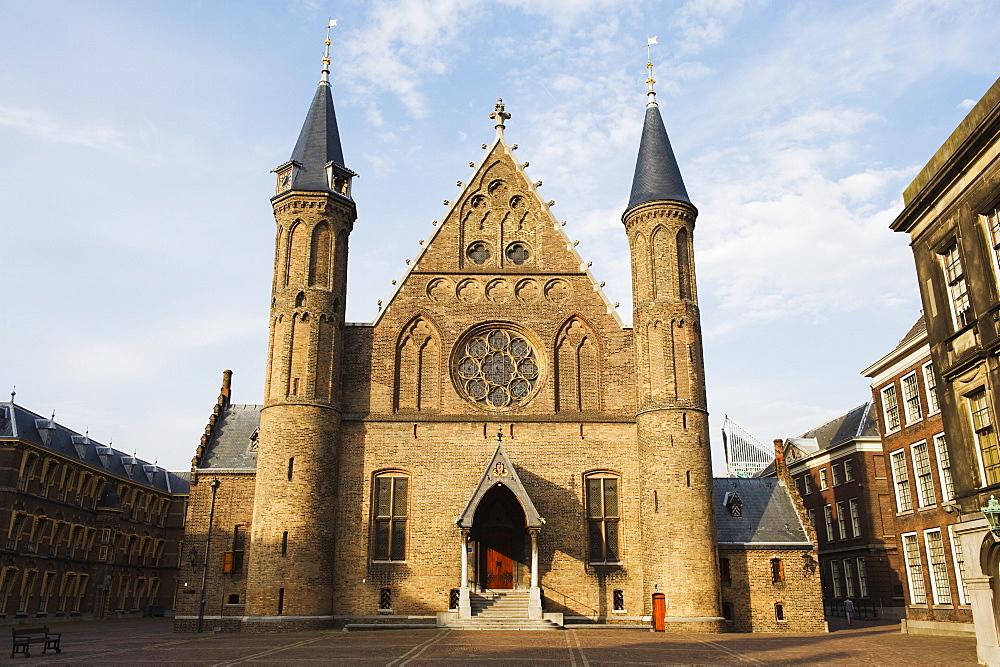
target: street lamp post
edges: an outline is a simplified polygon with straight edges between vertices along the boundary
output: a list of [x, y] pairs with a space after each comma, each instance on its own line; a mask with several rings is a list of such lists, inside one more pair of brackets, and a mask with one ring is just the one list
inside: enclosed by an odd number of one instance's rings
[[206, 604], [206, 588], [208, 563], [216, 498], [216, 494], [220, 484], [218, 478], [213, 478], [209, 485], [212, 492], [209, 517], [204, 552], [204, 556], [202, 566], [203, 571], [201, 580], [199, 610], [196, 632], [201, 633], [203, 630], [203, 626]]
[[980, 508], [982, 513], [987, 520], [991, 531], [996, 537], [1000, 538], [1000, 502], [992, 494], [986, 506]]

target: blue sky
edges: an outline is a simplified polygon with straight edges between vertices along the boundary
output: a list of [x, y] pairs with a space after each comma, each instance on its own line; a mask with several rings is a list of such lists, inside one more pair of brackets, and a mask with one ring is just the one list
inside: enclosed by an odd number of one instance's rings
[[17, 386], [17, 402], [103, 442], [172, 468], [187, 468], [217, 394], [223, 368], [234, 370], [234, 402], [255, 403], [262, 397], [274, 228], [270, 207], [274, 167], [287, 160], [318, 79], [326, 19], [340, 19], [333, 36], [333, 89], [347, 165], [361, 174], [353, 189], [360, 215], [351, 239], [348, 320], [370, 321], [445, 208], [494, 132], [488, 115], [501, 95], [513, 115], [506, 132], [556, 213], [626, 322], [631, 320], [629, 258], [620, 216], [627, 202], [643, 114], [646, 38], [654, 35], [658, 99], [691, 197], [700, 210], [695, 241], [716, 468], [723, 469], [718, 429], [726, 413], [764, 441], [799, 434], [871, 398], [862, 370], [891, 349], [916, 318], [920, 307], [907, 239], [887, 228], [901, 208], [901, 191], [1000, 74], [1000, 52], [994, 46], [1000, 10], [993, 2], [933, 0], [887, 2], [510, 0], [174, 2], [6, 2], [0, 36], [0, 219], [6, 253], [0, 269], [6, 304], [0, 335], [0, 387]]

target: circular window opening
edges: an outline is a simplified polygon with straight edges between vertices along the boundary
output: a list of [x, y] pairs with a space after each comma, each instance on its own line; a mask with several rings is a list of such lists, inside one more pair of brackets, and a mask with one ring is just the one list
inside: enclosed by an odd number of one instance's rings
[[530, 253], [527, 245], [520, 242], [516, 242], [509, 245], [506, 251], [506, 258], [517, 265], [523, 265], [530, 257]]
[[490, 259], [491, 253], [488, 245], [483, 242], [473, 242], [468, 248], [466, 252], [467, 257], [477, 265], [481, 265]]
[[517, 407], [527, 400], [539, 379], [539, 366], [532, 346], [525, 337], [511, 330], [499, 327], [492, 327], [476, 331], [459, 345], [456, 369], [456, 381], [461, 393], [474, 402], [489, 409], [501, 409]]

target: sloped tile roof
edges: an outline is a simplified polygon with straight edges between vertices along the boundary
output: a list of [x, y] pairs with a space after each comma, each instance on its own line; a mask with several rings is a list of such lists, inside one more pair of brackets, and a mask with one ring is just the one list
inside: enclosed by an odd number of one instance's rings
[[[717, 538], [721, 547], [727, 544], [807, 546], [811, 543], [786, 488], [782, 486], [777, 478], [726, 478], [714, 479], [713, 499], [716, 514]], [[741, 501], [742, 516], [732, 516], [724, 504], [731, 493], [737, 493]]]
[[[112, 476], [144, 486], [176, 494], [188, 494], [189, 484], [187, 476], [170, 471], [112, 448], [11, 402], [0, 403], [0, 438], [17, 439], [29, 442], [71, 460], [78, 460]], [[42, 432], [51, 430], [51, 434], [47, 439]]]
[[644, 203], [656, 201], [679, 201], [691, 204], [658, 107], [650, 104], [646, 110], [644, 126], [627, 210]]
[[213, 429], [208, 445], [199, 465], [199, 469], [256, 469], [257, 453], [252, 444], [251, 436], [254, 436], [259, 426], [261, 405], [247, 404], [231, 404], [223, 410]]

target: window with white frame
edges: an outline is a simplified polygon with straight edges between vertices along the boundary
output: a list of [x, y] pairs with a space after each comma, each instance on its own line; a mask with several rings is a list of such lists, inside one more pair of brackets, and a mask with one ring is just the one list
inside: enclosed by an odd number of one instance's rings
[[842, 588], [840, 566], [839, 562], [835, 560], [830, 561], [831, 580], [835, 599], [841, 597], [842, 593]]
[[895, 385], [891, 384], [880, 390], [883, 412], [887, 433], [899, 429], [901, 424], [896, 395]]
[[839, 501], [836, 503], [837, 511], [837, 520], [839, 535], [840, 539], [847, 539], [846, 518], [845, 505], [843, 501]]
[[949, 526], [948, 529], [954, 564], [960, 604], [965, 605], [970, 605], [971, 601], [966, 587], [964, 581], [966, 574], [964, 558], [961, 543], [955, 534], [953, 526]]
[[919, 544], [916, 533], [901, 534], [904, 547], [904, 554], [911, 604], [926, 604], [926, 595]]
[[936, 380], [934, 370], [933, 362], [928, 362], [922, 366], [925, 390], [928, 408], [928, 414], [934, 414], [940, 410], [940, 406], [936, 386]]
[[982, 217], [986, 231], [988, 243], [991, 247], [994, 260], [994, 271], [999, 283], [1000, 281], [1000, 208], [995, 208], [991, 211], [983, 215]]
[[827, 472], [825, 468], [821, 468], [819, 471], [819, 485], [821, 490], [825, 490], [829, 488], [828, 487]]
[[813, 489], [811, 477], [810, 473], [807, 472], [802, 478], [804, 491], [804, 495], [808, 495], [812, 493]]
[[852, 597], [856, 596], [855, 580], [853, 562], [849, 559], [844, 559], [843, 563], [844, 573], [844, 578], [847, 596]]
[[956, 329], [964, 328], [971, 320], [972, 314], [967, 282], [959, 249], [956, 241], [951, 244], [941, 255], [942, 266], [947, 286], [953, 322]]
[[918, 506], [923, 507], [933, 505], [935, 501], [932, 470], [928, 453], [926, 440], [912, 445], [911, 449], [913, 460], [913, 466], [917, 483]]
[[978, 447], [981, 469], [983, 476], [983, 487], [1000, 482], [1000, 453], [989, 407], [987, 401], [985, 389], [979, 389], [967, 397], [974, 431]]
[[833, 518], [831, 505], [828, 504], [824, 506], [825, 521], [827, 541], [833, 541], [834, 539]]
[[808, 512], [808, 518], [811, 524], [815, 529], [816, 525], [816, 520], [815, 509], [809, 507]]
[[831, 464], [831, 469], [832, 481], [834, 486], [839, 486], [841, 482], [840, 473], [840, 466], [836, 464]]
[[947, 447], [944, 433], [940, 433], [933, 437], [940, 479], [941, 480], [943, 500], [947, 500], [955, 498], [955, 494], [950, 462], [950, 458]]
[[899, 512], [912, 511], [912, 499], [910, 493], [910, 488], [904, 450], [899, 450], [890, 454], [890, 458], [897, 508]]
[[859, 557], [857, 560], [857, 566], [859, 586], [859, 592], [862, 597], [868, 597], [868, 592], [866, 563], [864, 557]]
[[901, 382], [903, 397], [903, 404], [906, 423], [910, 424], [920, 420], [922, 416], [917, 378], [915, 370], [902, 378]]
[[851, 498], [849, 501], [849, 506], [852, 531], [852, 536], [856, 538], [861, 536], [861, 530], [859, 506], [857, 498]]
[[947, 570], [945, 550], [940, 528], [924, 530], [925, 547], [927, 551], [931, 578], [933, 598], [935, 604], [952, 604], [952, 599]]
[[844, 482], [851, 482], [854, 480], [853, 469], [853, 463], [852, 459], [845, 459], [843, 463], [844, 475]]

